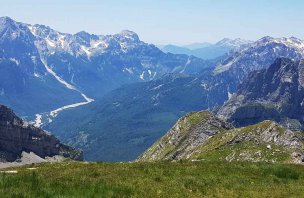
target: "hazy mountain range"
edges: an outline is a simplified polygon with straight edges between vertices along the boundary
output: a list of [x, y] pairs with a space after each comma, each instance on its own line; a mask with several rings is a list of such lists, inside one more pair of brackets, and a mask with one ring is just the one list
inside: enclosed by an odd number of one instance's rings
[[[84, 156], [86, 160], [117, 161], [125, 161], [135, 159], [158, 139], [166, 133], [179, 118], [191, 111], [208, 110], [217, 112], [219, 116], [237, 126], [241, 126], [262, 121], [267, 118], [278, 122], [291, 130], [302, 125], [302, 61], [304, 54], [304, 42], [297, 38], [273, 38], [267, 36], [253, 42], [240, 39], [225, 39], [215, 44], [195, 44], [185, 47], [192, 53], [173, 51], [166, 53], [153, 45], [141, 41], [136, 33], [126, 30], [114, 35], [95, 35], [83, 31], [75, 34], [62, 33], [43, 25], [32, 25], [18, 22], [3, 16], [0, 20], [0, 103], [9, 106], [19, 115], [34, 123], [37, 127], [41, 126], [60, 138], [63, 142], [84, 150]], [[279, 112], [279, 118], [272, 116], [274, 112]], [[248, 108], [252, 103], [259, 108]], [[199, 54], [193, 54], [194, 50]]]
[[229, 53], [240, 49], [245, 47], [249, 45], [253, 41], [244, 40], [239, 38], [235, 39], [234, 39], [225, 38], [214, 44], [208, 43], [196, 43], [184, 46], [179, 46], [170, 44], [168, 45], [159, 46], [161, 50], [165, 52], [169, 52], [175, 54], [184, 54], [191, 55], [204, 59], [215, 59], [219, 57], [223, 56]]
[[[119, 160], [128, 160], [132, 159], [160, 137], [177, 121], [179, 117], [191, 111], [196, 111], [205, 109], [212, 110], [216, 110], [237, 91], [240, 84], [247, 76], [251, 72], [256, 70], [268, 68], [278, 57], [286, 57], [297, 60], [302, 58], [301, 49], [297, 44], [299, 40], [295, 39], [277, 39], [266, 37], [253, 43], [248, 47], [236, 52], [225, 60], [218, 62], [216, 66], [207, 68], [197, 75], [186, 76], [174, 74], [157, 79], [150, 82], [128, 85], [109, 93], [103, 98], [87, 106], [62, 113], [55, 121], [45, 127], [74, 146], [83, 148], [88, 159], [117, 160], [116, 156], [120, 156]], [[71, 118], [79, 121], [74, 124], [67, 126], [65, 123]], [[111, 123], [115, 123], [114, 127]]]
[[182, 55], [166, 54], [154, 46], [140, 41], [138, 36], [133, 32], [127, 30], [115, 35], [95, 35], [84, 32], [80, 32], [73, 35], [56, 31], [44, 25], [33, 25], [17, 22], [7, 17], [1, 17], [0, 22], [0, 55], [1, 73], [5, 74], [0, 83], [1, 91], [0, 102], [6, 104], [15, 109], [17, 113], [23, 116], [32, 116], [37, 113], [41, 113], [48, 112], [65, 105], [84, 102], [89, 102], [104, 95], [105, 93], [126, 83], [146, 81], [151, 80], [170, 72], [178, 72], [188, 74], [192, 74], [199, 73], [202, 69], [211, 66], [208, 62], [192, 56]]

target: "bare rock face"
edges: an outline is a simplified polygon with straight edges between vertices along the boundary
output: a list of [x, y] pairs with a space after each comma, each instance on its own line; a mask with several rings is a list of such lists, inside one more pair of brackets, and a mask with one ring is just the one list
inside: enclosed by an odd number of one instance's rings
[[54, 155], [59, 155], [76, 160], [83, 160], [82, 151], [76, 150], [68, 146], [61, 144], [59, 140], [53, 136], [40, 129], [28, 124], [14, 114], [13, 111], [6, 107], [7, 106], [0, 105], [0, 162], [10, 162], [14, 161], [20, 157], [22, 152], [32, 152], [42, 158], [56, 156]]
[[304, 131], [304, 125], [303, 119], [304, 115], [304, 68], [304, 61], [294, 61], [284, 58], [278, 59], [267, 69], [250, 73], [247, 79], [240, 85], [238, 90], [217, 112], [217, 116], [223, 119], [233, 123], [236, 127], [240, 127], [258, 123], [264, 120], [273, 120], [292, 130], [297, 130]]
[[206, 151], [206, 148], [212, 148], [210, 153], [216, 153], [216, 150], [231, 152], [225, 159], [229, 161], [235, 160], [238, 161], [251, 161], [255, 162], [259, 161], [272, 162], [280, 162], [287, 163], [304, 164], [304, 134], [299, 132], [294, 132], [281, 126], [281, 125], [269, 120], [267, 120], [257, 124], [249, 126], [228, 131], [224, 134], [219, 135], [216, 139], [222, 142], [215, 147], [212, 147], [211, 142], [205, 145], [204, 149], [200, 150], [201, 153], [196, 156], [202, 155], [202, 151]]

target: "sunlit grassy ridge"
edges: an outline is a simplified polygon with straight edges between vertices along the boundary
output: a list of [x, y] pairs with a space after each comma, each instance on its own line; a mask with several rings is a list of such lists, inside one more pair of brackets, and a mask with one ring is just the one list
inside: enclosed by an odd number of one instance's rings
[[[191, 156], [192, 159], [196, 159], [201, 160], [201, 159], [216, 160], [229, 160], [229, 156], [232, 160], [263, 161], [269, 162], [292, 163], [291, 153], [294, 152], [288, 148], [281, 146], [275, 144], [271, 142], [267, 142], [259, 141], [258, 145], [256, 142], [260, 139], [261, 133], [261, 129], [265, 129], [270, 128], [270, 126], [274, 124], [272, 121], [265, 121], [260, 123], [239, 129], [235, 129], [229, 130], [224, 133], [220, 133], [215, 136], [206, 144], [201, 146], [197, 149], [196, 153]], [[277, 131], [279, 135], [284, 135], [285, 129], [278, 125], [273, 126], [273, 130]], [[249, 140], [242, 140], [237, 143], [233, 144], [229, 143], [232, 142], [238, 138], [243, 137], [250, 137], [250, 136], [255, 138], [246, 138]], [[302, 137], [304, 133], [294, 132], [295, 135]], [[267, 149], [267, 145], [270, 145], [272, 149]]]
[[179, 120], [168, 132], [141, 155], [137, 160], [144, 161], [173, 160], [188, 159], [198, 161], [202, 160], [209, 161], [240, 161], [263, 162], [292, 163], [304, 163], [303, 154], [304, 144], [303, 133], [290, 131], [273, 121], [266, 120], [257, 124], [239, 128], [233, 128], [232, 125], [217, 118], [207, 111], [193, 112], [188, 114]]
[[189, 162], [182, 161], [180, 162], [134, 163], [75, 163], [43, 164], [34, 166], [36, 170], [30, 170], [25, 167], [18, 168], [18, 174], [0, 174], [0, 193], [1, 197], [304, 197], [304, 166], [241, 162]]

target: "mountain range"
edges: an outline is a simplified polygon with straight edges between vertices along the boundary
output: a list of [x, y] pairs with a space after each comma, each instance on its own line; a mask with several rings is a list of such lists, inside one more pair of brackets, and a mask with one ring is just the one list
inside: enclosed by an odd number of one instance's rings
[[243, 161], [281, 163], [294, 163], [303, 164], [304, 160], [303, 143], [304, 145], [303, 126], [303, 71], [304, 67], [303, 60], [295, 61], [285, 58], [278, 58], [269, 68], [251, 72], [240, 85], [236, 93], [217, 111], [215, 116], [210, 113], [205, 111], [189, 113], [178, 121], [168, 132], [168, 133], [155, 143], [139, 157], [138, 161], [152, 161], [167, 160], [174, 161], [178, 160], [207, 161], [221, 160], [228, 161]]
[[[217, 66], [204, 69], [200, 74], [194, 75], [166, 75], [158, 79], [148, 82], [124, 86], [111, 92], [101, 99], [87, 106], [69, 111], [64, 112], [50, 124], [45, 127], [63, 139], [63, 141], [80, 148], [83, 148], [88, 160], [96, 159], [113, 161], [122, 160], [131, 160], [151, 145], [167, 131], [177, 121], [179, 117], [185, 115], [187, 112], [207, 109], [213, 111], [215, 111], [223, 105], [237, 91], [240, 84], [247, 79], [248, 73], [267, 68], [280, 57], [286, 57], [297, 60], [302, 59], [301, 49], [299, 44], [300, 40], [293, 38], [288, 39], [284, 38], [277, 39], [269, 37], [265, 37], [253, 43], [246, 48], [236, 52], [226, 59], [217, 63]], [[78, 121], [74, 124], [70, 125], [65, 124], [71, 118]], [[116, 123], [113, 127], [111, 123]], [[278, 83], [273, 86], [279, 86]], [[255, 82], [256, 79], [250, 81]]]
[[62, 33], [43, 25], [33, 25], [17, 22], [8, 17], [0, 17], [0, 57], [1, 73], [6, 75], [1, 78], [0, 87], [1, 94], [0, 98], [0, 102], [9, 106], [15, 110], [20, 116], [26, 116], [30, 119], [36, 114], [48, 112], [67, 105], [92, 102], [94, 99], [102, 97], [107, 92], [127, 83], [149, 81], [170, 72], [176, 72], [188, 74], [194, 74], [199, 72], [204, 68], [209, 67], [211, 63], [192, 56], [182, 55], [166, 54], [153, 45], [142, 42], [134, 32], [126, 30], [114, 35], [94, 35], [83, 31], [75, 34]]
[[235, 51], [236, 51], [249, 45], [253, 41], [249, 41], [238, 38], [234, 39], [225, 38], [214, 44], [206, 43], [200, 43], [192, 44], [184, 46], [180, 46], [169, 44], [170, 45], [161, 46], [160, 49], [165, 52], [169, 52], [175, 54], [184, 54], [191, 55], [204, 59], [215, 59], [230, 53], [230, 52]]
[[211, 53], [214, 47], [224, 51], [215, 56], [213, 60], [206, 60], [190, 55], [165, 53], [153, 45], [143, 42], [136, 33], [126, 30], [114, 35], [95, 35], [83, 31], [75, 34], [62, 33], [43, 25], [32, 25], [15, 21], [8, 17], [1, 17], [0, 22], [0, 103], [9, 106], [20, 116], [30, 121], [37, 127], [42, 127], [60, 138], [63, 142], [84, 150], [85, 159], [95, 161], [127, 161], [135, 159], [158, 139], [181, 117], [191, 111], [208, 110], [216, 112], [220, 118], [238, 127], [259, 123], [265, 119], [273, 120], [292, 130], [302, 130], [302, 61], [304, 53], [304, 42], [296, 38], [280, 38], [264, 37], [254, 42], [239, 39], [233, 40], [225, 39], [213, 45], [199, 45], [187, 46], [193, 50], [204, 49]]

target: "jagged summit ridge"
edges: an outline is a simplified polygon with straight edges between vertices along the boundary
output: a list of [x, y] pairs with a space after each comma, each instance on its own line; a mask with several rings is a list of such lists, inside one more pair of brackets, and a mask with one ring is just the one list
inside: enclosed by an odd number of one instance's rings
[[2, 26], [10, 26], [15, 25], [14, 31], [24, 31], [24, 26], [31, 32], [35, 39], [35, 43], [38, 49], [43, 50], [44, 53], [53, 53], [59, 50], [69, 53], [73, 55], [81, 55], [90, 56], [94, 53], [104, 53], [107, 48], [111, 49], [111, 47], [116, 46], [120, 47], [120, 51], [124, 53], [128, 52], [128, 46], [126, 45], [135, 42], [140, 45], [140, 41], [138, 35], [134, 32], [128, 30], [124, 30], [118, 34], [112, 35], [96, 35], [88, 33], [84, 31], [79, 32], [75, 34], [71, 34], [59, 32], [54, 30], [48, 26], [42, 25], [33, 25], [17, 22], [12, 19], [8, 17], [2, 17], [0, 21], [2, 21]]
[[[32, 116], [36, 114], [43, 114], [62, 107], [78, 103], [83, 102], [82, 93], [93, 99], [102, 97], [108, 92], [125, 84], [130, 83], [147, 81], [155, 79], [167, 73], [178, 73], [195, 74], [199, 72], [204, 68], [209, 67], [211, 63], [198, 58], [185, 55], [177, 55], [164, 53], [152, 44], [148, 44], [140, 40], [138, 35], [132, 31], [126, 30], [114, 35], [97, 35], [82, 31], [75, 34], [63, 33], [44, 25], [33, 25], [14, 21], [9, 18], [1, 18], [0, 33], [0, 64], [6, 76], [18, 76], [17, 80], [10, 77], [10, 80], [5, 80], [0, 78], [0, 102], [11, 106], [19, 115], [26, 116]], [[34, 100], [39, 100], [37, 107], [28, 105], [34, 96]], [[12, 96], [10, 92], [18, 93], [20, 96]], [[76, 88], [68, 90], [68, 87]], [[12, 101], [9, 98], [17, 99]], [[23, 100], [22, 102], [16, 100]]]
[[133, 31], [127, 30], [123, 30], [117, 35], [120, 35], [125, 38], [130, 39], [134, 41], [138, 41], [140, 40], [138, 35]]
[[246, 47], [237, 52], [216, 67], [215, 73], [220, 73], [224, 72], [228, 70], [239, 70], [246, 74], [252, 71], [261, 69], [265, 68], [273, 62], [277, 58], [281, 57], [285, 57], [296, 60], [301, 60], [304, 56], [304, 41], [293, 37], [287, 38], [275, 38], [267, 36], [262, 38], [257, 41], [250, 44]]
[[239, 38], [233, 39], [227, 38], [225, 38], [221, 40], [216, 43], [216, 45], [225, 47], [229, 47], [235, 50], [237, 49], [241, 49], [251, 44], [252, 43], [254, 42], [252, 41], [251, 41]]

